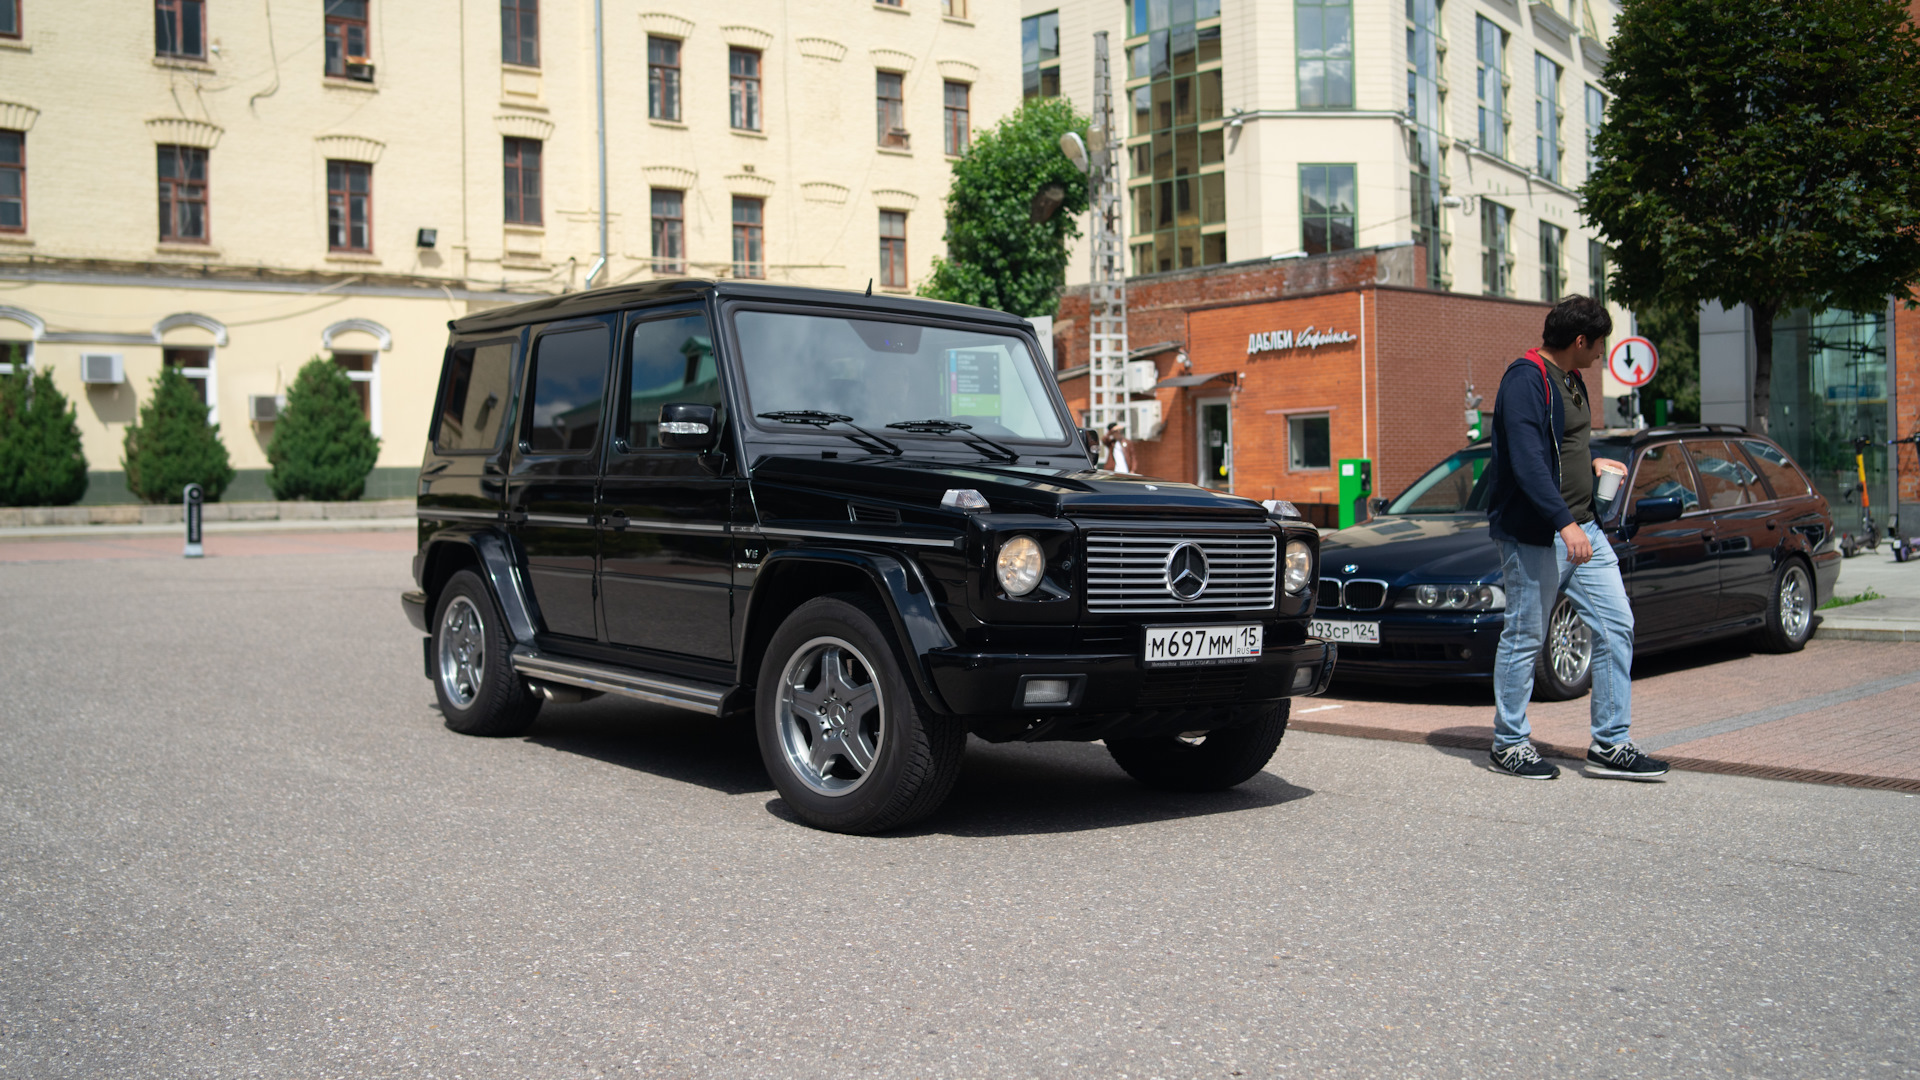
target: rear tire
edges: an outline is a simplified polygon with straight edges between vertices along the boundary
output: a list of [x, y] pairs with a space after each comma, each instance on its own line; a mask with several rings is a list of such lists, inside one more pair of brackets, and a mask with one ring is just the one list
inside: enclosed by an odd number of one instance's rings
[[755, 698], [756, 732], [765, 766], [785, 802], [804, 823], [828, 831], [869, 835], [911, 823], [934, 812], [952, 791], [964, 754], [967, 731], [957, 719], [934, 713], [921, 702], [904, 671], [887, 612], [869, 597], [852, 594], [817, 598], [799, 606], [775, 632], [761, 664]]
[[511, 649], [503, 619], [489, 589], [473, 571], [462, 570], [450, 577], [437, 602], [432, 635], [434, 688], [447, 727], [457, 733], [500, 738], [525, 733], [535, 720], [543, 701], [511, 667]]
[[1168, 736], [1106, 740], [1107, 749], [1116, 763], [1134, 779], [1147, 786], [1167, 790], [1197, 792], [1226, 790], [1250, 779], [1266, 766], [1282, 741], [1288, 725], [1291, 702], [1285, 700], [1251, 706], [1257, 715], [1236, 725], [1194, 736]]
[[1801, 651], [1812, 634], [1814, 627], [1813, 613], [1817, 594], [1811, 574], [1801, 560], [1794, 558], [1785, 561], [1777, 571], [1768, 609], [1766, 626], [1756, 634], [1758, 646], [1766, 652], [1787, 653]]
[[1563, 595], [1557, 601], [1549, 617], [1545, 636], [1536, 663], [1532, 700], [1545, 702], [1571, 700], [1585, 695], [1591, 689], [1592, 632], [1567, 597]]

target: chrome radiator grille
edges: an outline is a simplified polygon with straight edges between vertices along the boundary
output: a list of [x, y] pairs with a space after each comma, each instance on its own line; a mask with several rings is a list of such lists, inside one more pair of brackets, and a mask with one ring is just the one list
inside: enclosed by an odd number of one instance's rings
[[[1276, 540], [1271, 534], [1094, 533], [1087, 537], [1088, 610], [1092, 612], [1143, 613], [1262, 611], [1274, 608], [1276, 592]], [[1179, 600], [1168, 589], [1166, 566], [1174, 548], [1183, 543], [1197, 545], [1206, 556], [1210, 572], [1206, 589], [1192, 601]]]

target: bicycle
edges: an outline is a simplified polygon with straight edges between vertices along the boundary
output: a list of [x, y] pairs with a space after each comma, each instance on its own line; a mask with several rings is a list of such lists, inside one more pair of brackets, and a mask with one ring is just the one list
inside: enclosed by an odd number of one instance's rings
[[1852, 531], [1844, 532], [1841, 538], [1840, 547], [1843, 557], [1852, 558], [1862, 550], [1876, 553], [1881, 537], [1879, 527], [1873, 518], [1867, 482], [1864, 452], [1874, 441], [1866, 436], [1857, 436], [1851, 440], [1856, 453], [1857, 489], [1842, 492], [1844, 498], [1849, 498], [1857, 492], [1860, 498], [1862, 527], [1865, 534], [1864, 542], [1856, 537]]

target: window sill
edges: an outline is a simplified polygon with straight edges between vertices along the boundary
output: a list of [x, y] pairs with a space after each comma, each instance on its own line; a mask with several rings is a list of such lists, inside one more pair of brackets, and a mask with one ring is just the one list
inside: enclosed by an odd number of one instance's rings
[[212, 73], [216, 70], [211, 63], [203, 58], [180, 56], [156, 56], [152, 58], [153, 66], [166, 69], [189, 70], [207, 73]]
[[503, 72], [528, 76], [539, 77], [542, 72], [542, 68], [538, 66], [531, 66], [512, 63], [503, 61], [501, 65]]
[[545, 231], [544, 224], [531, 224], [512, 222], [506, 222], [503, 229], [509, 233], [528, 235], [544, 235]]
[[944, 15], [943, 22], [964, 26], [970, 28], [976, 25], [973, 20], [949, 15]]
[[23, 232], [0, 232], [0, 244], [22, 247], [28, 247], [35, 246], [35, 241]]
[[372, 82], [351, 79], [339, 76], [323, 76], [322, 87], [358, 91], [368, 93], [378, 93], [378, 86]]
[[29, 53], [33, 52], [32, 45], [19, 39], [8, 39], [0, 38], [0, 50], [8, 50]]
[[688, 125], [681, 121], [650, 118], [649, 122], [651, 126], [667, 129], [676, 130], [688, 130]]
[[769, 137], [761, 131], [736, 128], [729, 128], [732, 135], [766, 141]]
[[332, 262], [367, 264], [377, 264], [381, 262], [381, 258], [369, 252], [330, 251], [325, 257], [325, 261]]
[[893, 156], [911, 158], [914, 156], [912, 150], [906, 150], [881, 146], [875, 148], [877, 153]]
[[155, 249], [156, 254], [193, 256], [207, 258], [217, 258], [222, 253], [208, 244], [169, 242], [160, 242]]
[[905, 15], [911, 14], [904, 4], [895, 5], [878, 2], [876, 1], [872, 6], [877, 11], [883, 11], [896, 14]]

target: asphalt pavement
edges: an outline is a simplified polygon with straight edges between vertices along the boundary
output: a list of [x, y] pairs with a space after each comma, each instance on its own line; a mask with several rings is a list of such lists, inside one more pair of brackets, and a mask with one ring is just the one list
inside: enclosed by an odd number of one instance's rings
[[1648, 786], [1570, 776], [1540, 784], [1496, 776], [1462, 749], [1294, 732], [1266, 773], [1229, 794], [1178, 797], [1137, 788], [1094, 745], [973, 746], [954, 800], [921, 828], [875, 839], [826, 835], [793, 823], [741, 734], [692, 715], [607, 700], [551, 708], [526, 739], [466, 739], [443, 729], [396, 595], [406, 584], [405, 536], [254, 543], [205, 560], [135, 557], [0, 564], [0, 1077], [1149, 1077], [1424, 1076], [1891, 1077], [1920, 1075], [1920, 799], [1904, 793], [1693, 773]]

